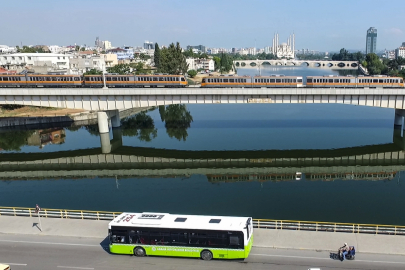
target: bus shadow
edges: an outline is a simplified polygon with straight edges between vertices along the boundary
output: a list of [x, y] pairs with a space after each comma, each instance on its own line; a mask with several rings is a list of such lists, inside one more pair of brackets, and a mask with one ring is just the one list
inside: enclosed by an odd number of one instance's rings
[[100, 245], [103, 250], [109, 254], [114, 254], [110, 252], [109, 247], [109, 238], [108, 236], [104, 238], [103, 241], [100, 242]]

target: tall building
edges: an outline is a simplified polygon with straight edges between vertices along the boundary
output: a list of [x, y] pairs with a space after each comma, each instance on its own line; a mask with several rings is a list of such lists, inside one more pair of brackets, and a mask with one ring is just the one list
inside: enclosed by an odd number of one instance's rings
[[194, 46], [192, 46], [188, 45], [187, 48], [187, 50], [192, 49], [196, 49], [200, 51], [202, 53], [206, 53], [206, 47], [202, 45]]
[[156, 49], [154, 47], [154, 43], [149, 41], [145, 41], [144, 44], [144, 49], [148, 49], [146, 50], [151, 49]]
[[371, 27], [367, 30], [366, 41], [366, 54], [372, 53], [376, 53], [377, 35], [377, 29], [373, 27]]

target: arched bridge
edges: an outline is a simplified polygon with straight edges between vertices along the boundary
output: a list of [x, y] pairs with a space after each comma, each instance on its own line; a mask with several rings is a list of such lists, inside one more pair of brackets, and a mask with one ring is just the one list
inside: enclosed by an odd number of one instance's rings
[[233, 61], [234, 65], [238, 68], [256, 68], [260, 66], [304, 66], [321, 68], [330, 69], [358, 69], [359, 63], [356, 61], [343, 61], [321, 60], [311, 60], [280, 59], [276, 60], [239, 60]]

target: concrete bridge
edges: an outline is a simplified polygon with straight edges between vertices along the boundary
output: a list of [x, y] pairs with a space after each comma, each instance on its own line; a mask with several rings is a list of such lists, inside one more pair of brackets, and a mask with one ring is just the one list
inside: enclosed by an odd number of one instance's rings
[[99, 111], [98, 116], [99, 129], [100, 133], [108, 133], [108, 120], [110, 119], [113, 127], [120, 127], [119, 110], [135, 108], [144, 108], [154, 106], [176, 104], [231, 104], [264, 103], [274, 104], [279, 103], [300, 104], [307, 103], [311, 104], [320, 103], [345, 104], [396, 109], [395, 125], [402, 125], [405, 114], [405, 91], [401, 89], [382, 89], [378, 88], [370, 89], [336, 88], [194, 88], [118, 88], [100, 89], [78, 88], [34, 88], [29, 89], [21, 88], [14, 88], [0, 89], [0, 105], [8, 104], [79, 109], [85, 109], [91, 111]]
[[256, 68], [262, 66], [305, 66], [321, 68], [328, 69], [354, 69], [354, 70], [358, 69], [359, 63], [356, 61], [343, 61], [321, 60], [303, 60], [289, 59], [291, 60], [283, 59], [278, 59], [276, 60], [239, 60], [233, 61], [234, 65], [238, 68]]

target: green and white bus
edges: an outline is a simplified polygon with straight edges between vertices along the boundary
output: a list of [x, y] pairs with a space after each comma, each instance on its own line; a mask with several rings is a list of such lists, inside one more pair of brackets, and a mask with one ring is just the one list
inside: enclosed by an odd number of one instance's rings
[[109, 223], [109, 235], [110, 243], [109, 248], [111, 253], [122, 254], [133, 254], [136, 256], [165, 256], [198, 257], [205, 260], [217, 259], [242, 259], [247, 258], [251, 249], [253, 241], [253, 226], [251, 217], [204, 216], [202, 215], [182, 215], [162, 213], [123, 213]]

